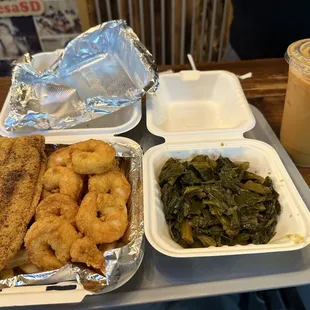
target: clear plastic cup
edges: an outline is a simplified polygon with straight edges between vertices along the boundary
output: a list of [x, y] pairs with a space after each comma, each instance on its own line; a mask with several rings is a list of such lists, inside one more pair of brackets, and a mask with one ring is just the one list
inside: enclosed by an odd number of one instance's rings
[[298, 166], [310, 167], [310, 39], [305, 39], [293, 43], [289, 46], [285, 55], [285, 59], [289, 64], [288, 82], [281, 128], [281, 142], [291, 157]]

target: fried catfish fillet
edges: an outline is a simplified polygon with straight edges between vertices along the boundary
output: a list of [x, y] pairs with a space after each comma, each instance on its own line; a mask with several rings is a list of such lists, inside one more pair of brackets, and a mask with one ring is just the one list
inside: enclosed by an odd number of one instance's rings
[[0, 269], [1, 271], [15, 255], [21, 247], [29, 224], [35, 213], [36, 207], [40, 198], [42, 188], [41, 179], [45, 171], [46, 157], [44, 150], [45, 146], [45, 140], [43, 136], [39, 135], [34, 135], [17, 138], [0, 138]]

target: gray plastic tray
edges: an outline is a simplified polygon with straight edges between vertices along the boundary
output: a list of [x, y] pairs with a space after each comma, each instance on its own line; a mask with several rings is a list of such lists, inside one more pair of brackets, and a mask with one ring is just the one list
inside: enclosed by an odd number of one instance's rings
[[[244, 255], [210, 258], [176, 259], [165, 256], [154, 250], [146, 240], [146, 252], [141, 267], [132, 279], [122, 287], [110, 293], [93, 296], [88, 296], [79, 304], [56, 305], [52, 306], [31, 306], [31, 309], [99, 309], [116, 306], [135, 305], [145, 303], [176, 300], [259, 290], [271, 289], [283, 287], [296, 286], [310, 283], [310, 246], [302, 250], [282, 253]], [[295, 166], [281, 145], [276, 136], [263, 116], [255, 107], [251, 107], [256, 119], [256, 125], [254, 129], [247, 133], [246, 137], [263, 141], [273, 146], [277, 151], [309, 209], [310, 205], [310, 190]], [[143, 111], [143, 118], [137, 127], [124, 135], [140, 143], [144, 151], [155, 144], [162, 143], [162, 139], [152, 135], [146, 130], [145, 121], [145, 111]]]

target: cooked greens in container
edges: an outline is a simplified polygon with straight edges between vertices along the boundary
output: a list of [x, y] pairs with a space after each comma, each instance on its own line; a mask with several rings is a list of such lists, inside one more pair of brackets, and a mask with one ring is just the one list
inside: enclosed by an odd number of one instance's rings
[[220, 156], [215, 160], [210, 158], [206, 155], [197, 155], [190, 161], [182, 161], [171, 157], [164, 165], [159, 176], [159, 183], [161, 187], [161, 196], [165, 216], [169, 229], [171, 237], [183, 247], [203, 247], [254, 243], [259, 244], [268, 243], [274, 235], [277, 223], [277, 218], [281, 211], [281, 207], [278, 201], [278, 193], [274, 190], [272, 181], [268, 176], [264, 178], [248, 170], [249, 162], [233, 163], [229, 158]]

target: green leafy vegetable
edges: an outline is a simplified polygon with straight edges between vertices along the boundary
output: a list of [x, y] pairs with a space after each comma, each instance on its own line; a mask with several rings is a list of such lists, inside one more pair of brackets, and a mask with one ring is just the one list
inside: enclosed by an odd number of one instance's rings
[[216, 161], [205, 155], [197, 155], [190, 161], [183, 161], [171, 158], [166, 162], [161, 171], [158, 180], [161, 187], [161, 197], [164, 207], [164, 212], [171, 236], [174, 240], [182, 246], [188, 248], [229, 245], [239, 244], [243, 245], [251, 243], [258, 244], [268, 243], [275, 233], [277, 218], [281, 211], [281, 207], [278, 201], [278, 193], [274, 190], [272, 181], [268, 176], [264, 178], [248, 170], [249, 162], [234, 163], [229, 158], [220, 156]]
[[256, 183], [250, 180], [243, 184], [239, 184], [239, 186], [245, 189], [247, 189], [254, 192], [264, 195], [270, 194], [271, 193], [271, 189], [268, 187], [261, 184]]
[[264, 178], [254, 173], [247, 171], [245, 171], [243, 176], [243, 180], [255, 180], [259, 182], [261, 184], [263, 184], [265, 180]]
[[185, 169], [184, 165], [178, 160], [171, 158], [165, 163], [165, 164], [161, 171], [160, 175], [159, 176], [159, 182], [162, 187], [165, 183], [172, 185], [173, 185], [182, 174], [184, 173]]
[[192, 244], [194, 242], [193, 237], [192, 228], [188, 219], [186, 219], [182, 222], [181, 229], [181, 235], [183, 240], [188, 244]]
[[212, 246], [217, 246], [217, 242], [211, 237], [206, 235], [197, 235], [197, 237], [205, 247]]

